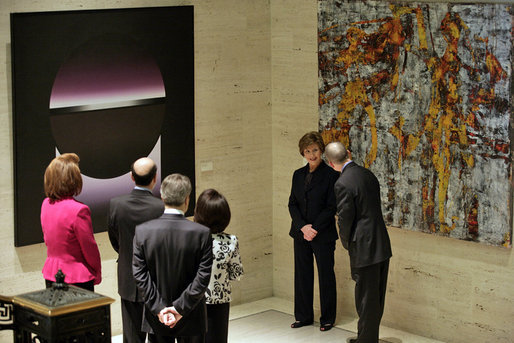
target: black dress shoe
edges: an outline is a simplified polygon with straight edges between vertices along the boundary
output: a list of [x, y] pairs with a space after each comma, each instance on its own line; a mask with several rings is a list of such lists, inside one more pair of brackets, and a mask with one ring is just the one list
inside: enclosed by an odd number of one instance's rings
[[348, 338], [346, 341], [346, 343], [357, 343], [357, 338]]
[[291, 328], [299, 328], [304, 326], [311, 325], [313, 322], [312, 321], [308, 322], [295, 321], [295, 322], [291, 324]]

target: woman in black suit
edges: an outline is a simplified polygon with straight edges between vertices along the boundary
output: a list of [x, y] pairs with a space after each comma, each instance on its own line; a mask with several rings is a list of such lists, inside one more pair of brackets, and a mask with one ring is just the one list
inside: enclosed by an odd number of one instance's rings
[[336, 282], [334, 270], [334, 258], [335, 244], [338, 237], [335, 224], [336, 202], [334, 192], [334, 186], [339, 174], [326, 164], [322, 158], [325, 146], [321, 134], [313, 131], [306, 134], [299, 141], [299, 153], [308, 161], [307, 165], [295, 171], [293, 175], [291, 192], [288, 205], [292, 221], [291, 228], [289, 234], [294, 240], [295, 282], [295, 304], [294, 308], [295, 322], [291, 324], [292, 329], [312, 324], [314, 319], [313, 308], [314, 271], [313, 261], [315, 256], [318, 271], [321, 313], [320, 322], [320, 331], [328, 331], [333, 327], [336, 315]]

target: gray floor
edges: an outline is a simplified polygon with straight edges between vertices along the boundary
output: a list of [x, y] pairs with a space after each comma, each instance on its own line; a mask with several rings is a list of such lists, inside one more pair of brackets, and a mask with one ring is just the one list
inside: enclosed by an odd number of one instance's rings
[[[306, 342], [313, 343], [321, 342], [326, 343], [345, 343], [347, 338], [357, 337], [352, 332], [335, 327], [329, 331], [323, 333], [319, 329], [319, 323], [292, 330], [289, 325], [294, 321], [294, 316], [275, 310], [267, 310], [262, 312], [230, 320], [229, 325], [229, 335], [228, 339], [229, 343], [281, 343], [285, 342], [306, 343]], [[122, 335], [114, 337], [112, 342], [118, 343], [122, 343]], [[380, 342], [387, 343], [381, 340]]]
[[[319, 332], [319, 323], [296, 329], [291, 329], [290, 324], [294, 321], [293, 312], [294, 304], [290, 300], [274, 297], [270, 297], [253, 302], [231, 306], [230, 312], [229, 335], [229, 343], [251, 342], [268, 343], [284, 343], [303, 342], [318, 343], [333, 342], [344, 343], [348, 337], [356, 337], [357, 325], [357, 318], [351, 317], [342, 317], [337, 319], [337, 326], [327, 332]], [[433, 339], [415, 335], [410, 333], [394, 329], [381, 325], [380, 330], [381, 343], [445, 343]], [[122, 334], [113, 336], [112, 343], [122, 343]]]
[[329, 331], [323, 333], [319, 329], [319, 323], [314, 323], [313, 325], [295, 329], [291, 329], [290, 324], [295, 321], [293, 316], [276, 310], [268, 310], [263, 312], [231, 320], [229, 326], [229, 342], [261, 343], [284, 342], [308, 342], [339, 343], [346, 342], [346, 339], [356, 337], [355, 333], [335, 327]]

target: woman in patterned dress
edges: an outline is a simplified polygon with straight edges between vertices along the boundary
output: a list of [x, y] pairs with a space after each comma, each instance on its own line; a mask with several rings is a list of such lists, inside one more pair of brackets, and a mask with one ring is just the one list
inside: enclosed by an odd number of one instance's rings
[[233, 280], [239, 280], [243, 272], [239, 250], [238, 240], [236, 236], [223, 232], [230, 222], [231, 214], [228, 203], [224, 196], [214, 189], [207, 189], [201, 193], [197, 201], [194, 216], [195, 222], [199, 223], [206, 226], [211, 230], [213, 245], [213, 260], [211, 277], [206, 296], [208, 323], [208, 331], [206, 337], [206, 343], [227, 343], [230, 302], [231, 300], [231, 286], [230, 282]]

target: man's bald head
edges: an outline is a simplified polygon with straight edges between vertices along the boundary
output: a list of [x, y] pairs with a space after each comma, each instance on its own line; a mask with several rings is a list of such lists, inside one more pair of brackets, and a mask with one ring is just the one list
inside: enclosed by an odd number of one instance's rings
[[325, 155], [328, 161], [334, 164], [337, 164], [341, 165], [349, 158], [349, 154], [345, 146], [340, 142], [332, 142], [328, 144], [327, 145], [325, 149]]
[[157, 166], [153, 160], [147, 157], [144, 157], [137, 160], [132, 164], [131, 169], [132, 177], [135, 182], [137, 186], [145, 187], [150, 185], [155, 178], [157, 170]]

